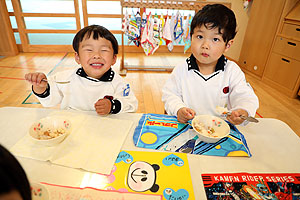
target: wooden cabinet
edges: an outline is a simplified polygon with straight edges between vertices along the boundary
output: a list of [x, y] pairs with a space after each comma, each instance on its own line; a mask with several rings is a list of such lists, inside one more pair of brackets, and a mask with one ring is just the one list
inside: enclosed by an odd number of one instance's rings
[[276, 38], [272, 47], [270, 55], [267, 62], [263, 76], [263, 81], [265, 82], [289, 96], [295, 98], [299, 94], [300, 78], [300, 0], [296, 5], [282, 21], [282, 25], [279, 29]]
[[287, 22], [285, 23], [284, 23], [282, 31], [282, 34], [288, 36], [288, 35], [295, 38], [300, 38], [300, 30], [298, 25], [296, 24], [291, 24]]
[[281, 14], [287, 0], [254, 0], [251, 8], [250, 15], [242, 47], [241, 52], [239, 59], [239, 64], [242, 69], [247, 72], [250, 72], [261, 78], [263, 74], [267, 60], [269, 54], [271, 49], [272, 43], [275, 37], [279, 22], [280, 22]]
[[9, 17], [9, 13], [8, 13], [5, 1], [0, 1], [0, 44], [0, 55], [3, 56], [10, 56], [17, 55], [18, 53], [18, 51], [12, 28], [11, 25]]
[[285, 90], [292, 91], [296, 85], [299, 77], [300, 71], [300, 62], [296, 60], [286, 56], [272, 52], [265, 71], [264, 75], [264, 79], [268, 79], [273, 82], [277, 84]]

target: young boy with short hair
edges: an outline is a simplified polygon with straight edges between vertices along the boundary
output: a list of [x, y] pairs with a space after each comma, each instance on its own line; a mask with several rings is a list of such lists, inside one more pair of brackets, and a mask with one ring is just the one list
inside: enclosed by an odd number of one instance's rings
[[32, 84], [32, 91], [44, 107], [51, 107], [60, 104], [61, 109], [71, 109], [88, 111], [93, 109], [100, 115], [113, 114], [125, 112], [134, 112], [137, 110], [138, 102], [128, 83], [127, 83], [117, 74], [110, 67], [116, 63], [118, 51], [118, 44], [116, 39], [112, 33], [102, 26], [96, 25], [91, 25], [80, 30], [75, 36], [73, 40], [73, 48], [75, 52], [75, 61], [82, 67], [61, 72], [56, 74], [48, 79], [44, 73], [27, 73], [24, 78]]
[[192, 21], [191, 26], [191, 49], [192, 55], [184, 62], [175, 67], [170, 77], [163, 88], [162, 93], [162, 99], [165, 105], [165, 109], [168, 114], [177, 116], [178, 122], [185, 123], [189, 120], [193, 119], [195, 115], [205, 114], [212, 115], [219, 115], [216, 110], [217, 106], [226, 107], [231, 111], [231, 115], [227, 115], [227, 120], [233, 124], [246, 124], [240, 116], [254, 116], [259, 105], [258, 99], [250, 85], [246, 81], [244, 74], [236, 63], [226, 59], [224, 54], [230, 47], [236, 34], [236, 20], [233, 11], [221, 4], [214, 4], [212, 5], [207, 5], [197, 12]]

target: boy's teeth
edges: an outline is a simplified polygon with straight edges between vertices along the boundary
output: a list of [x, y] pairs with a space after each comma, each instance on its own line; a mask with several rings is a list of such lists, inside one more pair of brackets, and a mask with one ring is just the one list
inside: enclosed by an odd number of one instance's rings
[[92, 64], [90, 65], [97, 66], [102, 66], [104, 64]]

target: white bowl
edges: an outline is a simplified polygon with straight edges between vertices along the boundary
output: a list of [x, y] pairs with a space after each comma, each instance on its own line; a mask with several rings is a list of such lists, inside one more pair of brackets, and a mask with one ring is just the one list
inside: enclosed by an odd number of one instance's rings
[[230, 132], [230, 128], [228, 124], [222, 119], [218, 117], [214, 116], [206, 115], [196, 115], [192, 121], [192, 125], [194, 130], [197, 133], [200, 140], [207, 143], [214, 143], [218, 142], [221, 139], [228, 136]]
[[32, 200], [49, 200], [49, 193], [45, 186], [39, 183], [31, 183], [31, 188]]
[[[34, 142], [37, 144], [39, 144], [47, 146], [53, 146], [58, 144], [62, 142], [68, 134], [70, 134], [71, 130], [71, 126], [70, 121], [62, 117], [56, 116], [53, 116], [49, 117], [43, 118], [33, 124], [32, 125], [29, 130], [29, 134]], [[45, 136], [48, 135], [49, 133], [49, 136]]]

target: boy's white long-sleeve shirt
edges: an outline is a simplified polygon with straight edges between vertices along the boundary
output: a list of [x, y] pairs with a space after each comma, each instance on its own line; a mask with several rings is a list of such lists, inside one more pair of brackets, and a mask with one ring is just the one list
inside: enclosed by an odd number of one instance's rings
[[[81, 73], [85, 73], [81, 67], [80, 69], [70, 70], [60, 72], [54, 75], [49, 77], [48, 82], [50, 90], [47, 93], [51, 93], [45, 96], [47, 97], [42, 97], [43, 95], [36, 95], [38, 99], [44, 107], [51, 107], [55, 106], [59, 104], [61, 109], [70, 109], [88, 111], [94, 111], [95, 109], [94, 105], [98, 100], [103, 98], [106, 96], [112, 96], [114, 100], [118, 100], [121, 104], [121, 108], [118, 113], [129, 112], [135, 112], [138, 106], [138, 102], [135, 96], [128, 83], [125, 82], [122, 77], [110, 70], [105, 74], [106, 77], [104, 81], [100, 81], [89, 77], [85, 77], [78, 75]], [[70, 81], [66, 84], [59, 84], [54, 81]]]
[[219, 116], [219, 115], [216, 111], [216, 106], [226, 107], [227, 105], [228, 110], [243, 109], [247, 111], [250, 116], [254, 116], [259, 105], [258, 99], [249, 83], [247, 83], [244, 74], [236, 63], [228, 60], [223, 55], [219, 60], [214, 74], [206, 75], [201, 74], [196, 63], [194, 55], [193, 55], [184, 62], [175, 67], [169, 78], [165, 84], [162, 91], [162, 101], [164, 102], [167, 113], [171, 115], [177, 116], [177, 112], [180, 108], [185, 107], [193, 109], [197, 115], [204, 114]]

